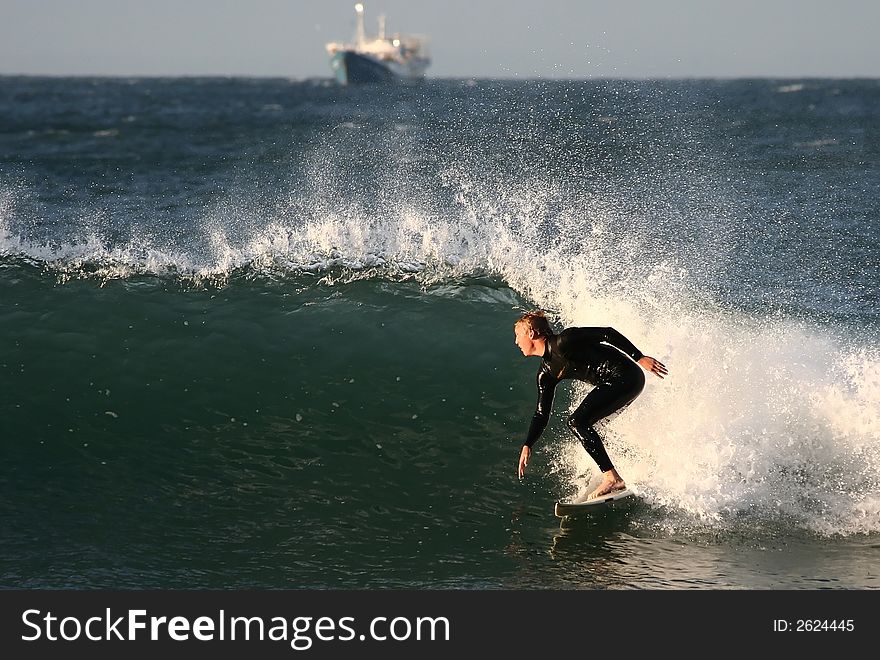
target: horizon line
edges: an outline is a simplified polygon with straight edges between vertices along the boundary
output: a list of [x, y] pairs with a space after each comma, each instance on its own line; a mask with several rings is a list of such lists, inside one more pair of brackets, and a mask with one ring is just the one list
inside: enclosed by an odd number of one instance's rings
[[[852, 74], [819, 75], [813, 74], [780, 75], [774, 74], [719, 74], [713, 75], [624, 76], [602, 75], [580, 77], [530, 76], [429, 76], [413, 81], [403, 81], [386, 85], [392, 87], [397, 84], [408, 85], [434, 81], [456, 81], [461, 82], [474, 81], [533, 82], [542, 81], [565, 82], [581, 82], [599, 80], [634, 81], [704, 81], [719, 80], [724, 81], [749, 80], [880, 80], [880, 75]], [[281, 74], [233, 74], [211, 73], [182, 73], [174, 74], [148, 73], [127, 74], [121, 73], [14, 73], [0, 72], [0, 78], [38, 78], [55, 79], [66, 78], [89, 79], [212, 79], [287, 80], [292, 82], [329, 81], [336, 83], [336, 79], [331, 75], [292, 76]]]

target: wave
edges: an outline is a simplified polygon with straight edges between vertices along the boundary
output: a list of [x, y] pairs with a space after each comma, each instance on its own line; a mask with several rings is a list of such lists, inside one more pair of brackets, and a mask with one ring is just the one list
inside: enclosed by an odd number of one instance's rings
[[[70, 231], [39, 240], [25, 231], [16, 207], [21, 191], [0, 194], [0, 262], [21, 261], [52, 273], [58, 280], [93, 279], [101, 282], [147, 276], [221, 285], [240, 275], [259, 280], [311, 275], [316, 289], [363, 280], [415, 281], [425, 289], [457, 279], [467, 284], [487, 276], [509, 288], [524, 306], [548, 309], [557, 325], [612, 325], [648, 354], [663, 360], [671, 370], [666, 382], [652, 380], [644, 395], [608, 426], [608, 445], [621, 472], [655, 508], [670, 512], [657, 523], [674, 530], [781, 522], [824, 536], [880, 533], [880, 376], [870, 367], [880, 360], [876, 347], [863, 336], [816, 325], [807, 320], [724, 307], [700, 286], [724, 265], [728, 247], [716, 227], [690, 220], [685, 233], [667, 218], [659, 230], [608, 197], [585, 193], [573, 199], [557, 185], [526, 179], [497, 187], [452, 170], [445, 172], [445, 195], [426, 199], [410, 193], [385, 197], [377, 207], [344, 201], [332, 205], [332, 187], [315, 174], [307, 193], [294, 193], [256, 211], [245, 204], [228, 203], [208, 209], [189, 231], [170, 230], [166, 225], [134, 228], [122, 239], [97, 215], [74, 223]], [[565, 435], [551, 440], [561, 456], [552, 465], [561, 490], [582, 490], [594, 468], [580, 449]], [[517, 311], [507, 302], [503, 322], [511, 324]], [[576, 386], [569, 405], [577, 405], [584, 390]], [[418, 331], [431, 332], [431, 320]]]

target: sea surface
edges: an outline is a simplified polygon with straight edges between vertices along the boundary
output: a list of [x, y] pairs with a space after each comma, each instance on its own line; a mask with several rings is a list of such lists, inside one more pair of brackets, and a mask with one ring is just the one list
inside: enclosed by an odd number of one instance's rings
[[[0, 77], [0, 588], [570, 589], [879, 589], [880, 566], [880, 81], [871, 79], [588, 81], [429, 80], [418, 86], [339, 87], [327, 80]], [[643, 395], [602, 429], [611, 458], [638, 496], [587, 516], [560, 520], [552, 514], [555, 500], [584, 495], [597, 470], [564, 423], [588, 389], [570, 381], [558, 388], [554, 413], [522, 480], [517, 479], [517, 458], [535, 406], [537, 358], [524, 358], [514, 345], [513, 322], [530, 308], [547, 309], [557, 329], [573, 325], [612, 326], [670, 369], [665, 381], [650, 376]]]

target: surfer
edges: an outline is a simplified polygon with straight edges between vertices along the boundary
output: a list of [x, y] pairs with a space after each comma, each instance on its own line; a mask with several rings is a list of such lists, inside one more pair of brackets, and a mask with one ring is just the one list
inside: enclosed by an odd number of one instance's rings
[[656, 359], [642, 354], [628, 339], [611, 327], [571, 327], [555, 335], [543, 311], [525, 313], [514, 325], [516, 344], [525, 356], [539, 356], [542, 360], [537, 376], [538, 402], [519, 460], [518, 474], [521, 479], [530, 457], [532, 447], [547, 425], [557, 384], [564, 379], [577, 379], [595, 386], [569, 418], [568, 426], [601, 470], [603, 478], [599, 486], [587, 496], [591, 499], [626, 487], [624, 480], [614, 467], [603, 445], [602, 439], [593, 426], [600, 420], [630, 404], [643, 390], [645, 377], [641, 367], [662, 379], [668, 372], [666, 367]]

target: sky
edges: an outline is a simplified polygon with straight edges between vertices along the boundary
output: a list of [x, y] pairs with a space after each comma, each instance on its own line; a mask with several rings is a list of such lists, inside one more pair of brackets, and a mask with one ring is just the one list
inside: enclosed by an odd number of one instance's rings
[[[387, 31], [427, 35], [433, 60], [427, 75], [440, 78], [577, 78], [880, 77], [880, 0], [395, 0], [364, 0], [367, 35], [376, 33], [379, 14], [385, 14]], [[324, 43], [352, 39], [355, 27], [354, 0], [0, 0], [0, 74], [151, 76], [199, 76], [206, 75], [304, 78], [331, 76]]]

